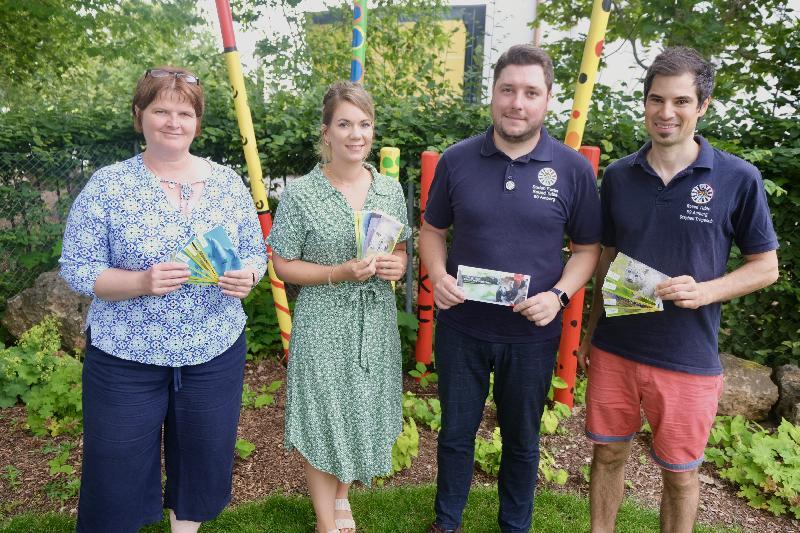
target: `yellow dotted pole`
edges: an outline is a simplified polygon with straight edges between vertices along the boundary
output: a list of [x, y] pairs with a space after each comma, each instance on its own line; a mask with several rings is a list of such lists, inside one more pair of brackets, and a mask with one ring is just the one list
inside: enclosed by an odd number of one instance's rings
[[[565, 139], [565, 144], [576, 150], [580, 149], [594, 85], [604, 44], [604, 37], [607, 27], [611, 5], [611, 0], [594, 0], [588, 33], [576, 86], [574, 101]], [[554, 399], [571, 407], [573, 406], [573, 397], [577, 366], [577, 351], [579, 347], [584, 295], [584, 290], [582, 287], [572, 298], [563, 315], [563, 322], [556, 373], [560, 377], [568, 384], [566, 389], [556, 389]], [[581, 153], [588, 157], [592, 155], [592, 150], [585, 151], [581, 149]]]
[[393, 147], [383, 147], [380, 151], [380, 173], [399, 181], [400, 163], [400, 152], [399, 148]]
[[[400, 163], [400, 152], [399, 148], [393, 147], [382, 147], [380, 151], [380, 173], [399, 181]], [[393, 280], [391, 283], [393, 290], [397, 286]]]
[[[215, 0], [222, 33], [225, 57], [233, 99], [249, 176], [251, 192], [264, 238], [269, 235], [272, 225], [272, 220], [262, 177], [262, 171], [252, 121], [251, 112], [247, 102], [247, 98], [239, 53], [236, 46], [229, 0]], [[268, 272], [284, 353], [284, 358], [288, 358], [288, 348], [292, 325], [290, 312], [283, 282], [278, 279], [270, 259], [268, 266]], [[271, 259], [271, 251], [268, 247], [267, 251]]]
[[594, 0], [589, 29], [586, 41], [576, 87], [571, 117], [568, 124], [565, 140], [565, 144], [576, 150], [580, 147], [589, 109], [590, 103], [604, 43], [604, 37], [607, 27], [611, 6], [611, 0]]

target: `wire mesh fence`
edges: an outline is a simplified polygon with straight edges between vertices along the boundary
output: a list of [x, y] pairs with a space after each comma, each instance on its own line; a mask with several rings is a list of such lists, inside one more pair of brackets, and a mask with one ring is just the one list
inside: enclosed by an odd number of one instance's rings
[[70, 206], [93, 172], [100, 167], [130, 157], [135, 151], [134, 145], [105, 145], [75, 147], [53, 151], [34, 151], [27, 153], [14, 153], [0, 152], [0, 310], [4, 309], [8, 299], [31, 285], [41, 273], [55, 267], [59, 257], [63, 230]]

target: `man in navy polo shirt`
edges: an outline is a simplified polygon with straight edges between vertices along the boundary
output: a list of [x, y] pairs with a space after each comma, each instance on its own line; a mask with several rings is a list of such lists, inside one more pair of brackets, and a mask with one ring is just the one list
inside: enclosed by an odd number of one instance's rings
[[[438, 163], [420, 236], [420, 253], [433, 284], [438, 313], [435, 347], [443, 425], [439, 434], [436, 518], [430, 532], [458, 531], [472, 478], [475, 439], [489, 388], [490, 372], [494, 372], [494, 396], [503, 443], [498, 485], [500, 505], [499, 522], [502, 532], [529, 532], [539, 457], [539, 425], [554, 366], [560, 331], [559, 312], [590, 278], [599, 257], [600, 223], [599, 201], [594, 175], [588, 162], [576, 152], [551, 138], [542, 126], [551, 94], [554, 66], [544, 51], [530, 45], [517, 45], [502, 54], [495, 67], [491, 106], [493, 125], [484, 133], [460, 142], [446, 150]], [[530, 288], [524, 300], [513, 307], [465, 300], [455, 278], [459, 265], [483, 268], [530, 276]], [[565, 266], [561, 257], [565, 233], [571, 237], [574, 251]], [[449, 227], [454, 229], [449, 253], [445, 245]]]
[[[696, 125], [709, 106], [714, 77], [714, 67], [691, 48], [666, 48], [648, 69], [644, 84], [644, 119], [650, 139], [639, 151], [612, 164], [606, 169], [601, 188], [604, 246], [597, 272], [595, 287], [600, 287], [618, 250], [672, 277], [659, 285], [656, 294], [664, 300], [664, 311], [601, 319], [604, 298], [596, 289], [587, 333], [578, 358], [588, 377], [586, 434], [595, 444], [591, 472], [590, 504], [592, 532], [614, 532], [616, 514], [624, 493], [624, 466], [631, 449], [631, 441], [642, 425], [639, 409], [643, 409], [654, 434], [651, 455], [662, 470], [661, 531], [691, 532], [699, 501], [698, 471], [722, 389], [722, 370], [718, 353], [717, 334], [720, 322], [720, 303], [749, 293], [773, 283], [778, 277], [777, 243], [759, 171], [745, 161], [710, 146], [704, 138], [694, 135]], [[726, 274], [726, 263], [734, 241], [743, 253], [744, 265]]]

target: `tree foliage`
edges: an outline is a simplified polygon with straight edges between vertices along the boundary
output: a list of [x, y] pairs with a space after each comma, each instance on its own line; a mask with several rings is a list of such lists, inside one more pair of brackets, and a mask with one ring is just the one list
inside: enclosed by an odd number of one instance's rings
[[201, 22], [196, 9], [196, 3], [190, 0], [172, 0], [165, 2], [141, 0], [40, 0], [33, 2], [22, 0], [13, 0], [0, 3], [0, 62], [4, 66], [0, 79], [0, 95], [13, 99], [15, 91], [23, 83], [36, 90], [58, 87], [61, 79], [70, 79], [69, 70], [100, 63], [135, 63], [153, 58], [169, 50], [183, 47], [194, 38], [193, 28]]
[[[451, 35], [439, 23], [448, 7], [443, 0], [377, 0], [369, 3], [367, 37], [365, 86], [375, 95], [452, 95], [452, 88], [441, 81], [445, 70], [444, 55]], [[296, 13], [290, 10], [296, 2], [288, 0], [283, 2], [294, 36], [266, 35], [257, 45], [256, 51], [263, 61], [267, 79], [275, 82], [277, 86], [287, 86], [303, 91], [326, 86], [338, 79], [347, 79], [350, 73], [353, 2], [341, 1], [323, 13]], [[244, 2], [251, 5], [251, 14], [256, 5], [282, 3], [275, 0]]]

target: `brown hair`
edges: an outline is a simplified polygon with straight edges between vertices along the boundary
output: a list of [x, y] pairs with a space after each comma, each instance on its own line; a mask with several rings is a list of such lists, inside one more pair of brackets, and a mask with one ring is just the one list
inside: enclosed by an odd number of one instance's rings
[[[195, 84], [188, 83], [180, 76], [152, 77], [146, 72], [138, 81], [134, 93], [131, 107], [135, 131], [142, 133], [141, 118], [137, 112], [137, 107], [141, 112], [145, 109], [155, 100], [169, 93], [176, 95], [181, 102], [188, 102], [194, 109], [197, 121], [195, 137], [200, 136], [201, 126], [201, 121], [204, 111], [204, 97], [203, 90], [199, 83]], [[197, 77], [194, 73], [186, 69], [167, 65], [168, 66], [158, 66], [149, 70], [165, 70], [172, 73], [184, 74]]]
[[510, 65], [538, 65], [542, 67], [548, 92], [551, 91], [554, 78], [554, 70], [552, 61], [548, 54], [542, 49], [530, 44], [519, 44], [511, 47], [499, 57], [494, 69], [494, 76], [493, 87], [497, 81], [503, 69]]
[[325, 144], [323, 133], [331, 124], [335, 110], [341, 102], [347, 102], [357, 107], [367, 115], [374, 121], [375, 117], [374, 103], [368, 92], [359, 84], [348, 81], [337, 81], [330, 85], [323, 98], [322, 115], [322, 121], [320, 131], [320, 137], [318, 145], [318, 152], [323, 162], [330, 161], [331, 154], [330, 147]]
[[679, 76], [685, 73], [693, 74], [696, 92], [698, 100], [696, 108], [700, 109], [705, 101], [711, 96], [714, 87], [715, 69], [713, 65], [699, 54], [694, 48], [677, 46], [667, 48], [657, 56], [647, 71], [644, 83], [644, 100], [646, 100], [654, 79], [657, 75], [668, 76]]

